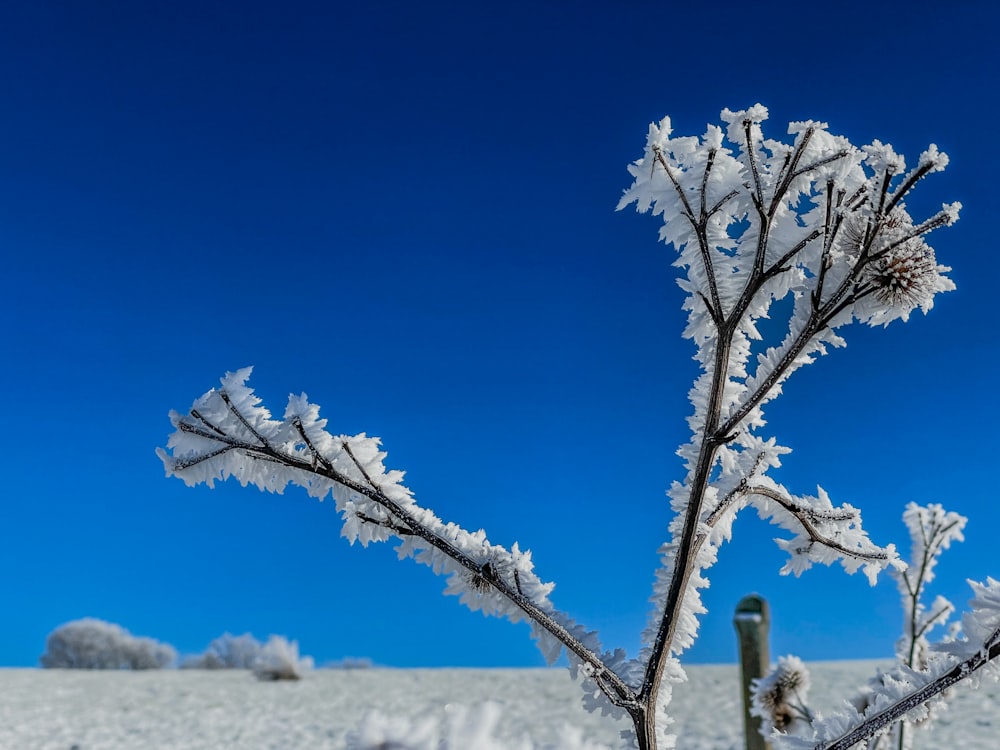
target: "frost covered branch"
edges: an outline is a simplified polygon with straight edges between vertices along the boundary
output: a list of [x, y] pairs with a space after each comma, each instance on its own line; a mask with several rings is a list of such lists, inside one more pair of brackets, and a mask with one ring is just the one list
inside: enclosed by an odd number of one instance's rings
[[235, 477], [241, 484], [281, 493], [288, 484], [297, 484], [319, 500], [332, 493], [345, 522], [342, 535], [363, 545], [397, 536], [401, 541], [398, 552], [449, 576], [447, 593], [457, 594], [469, 608], [519, 621], [528, 620], [549, 662], [554, 661], [562, 647], [588, 668], [595, 684], [614, 705], [627, 709], [635, 705], [635, 692], [598, 656], [596, 635], [583, 629], [553, 607], [547, 596], [553, 585], [543, 583], [533, 572], [530, 552], [522, 552], [516, 544], [509, 550], [489, 542], [483, 532], [470, 533], [452, 524], [444, 524], [431, 512], [417, 505], [402, 483], [403, 472], [385, 470], [378, 440], [364, 435], [335, 437], [325, 430], [326, 422], [305, 396], [290, 396], [284, 420], [275, 421], [246, 384], [251, 367], [224, 376], [221, 390], [211, 390], [196, 401], [187, 415], [170, 414], [175, 430], [168, 443], [169, 452], [158, 450], [167, 472], [192, 485]]
[[[781, 546], [797, 555], [802, 556], [802, 564], [809, 565], [812, 561], [809, 555], [814, 544], [826, 547], [838, 558], [842, 558], [846, 567], [871, 564], [871, 578], [887, 565], [897, 565], [898, 561], [893, 547], [882, 549], [871, 543], [864, 534], [855, 533], [860, 527], [860, 515], [856, 509], [846, 506], [841, 509], [832, 509], [825, 494], [821, 491], [821, 499], [810, 505], [799, 503], [766, 486], [754, 486], [747, 489], [747, 495], [757, 495], [773, 501], [790, 515], [805, 533], [808, 539], [803, 543], [796, 540], [781, 542]], [[801, 569], [795, 568], [795, 573], [800, 573]], [[850, 542], [845, 543], [847, 538], [851, 538]]]
[[[670, 493], [678, 520], [671, 525], [671, 540], [662, 546], [663, 566], [657, 575], [656, 604], [646, 636], [642, 697], [653, 705], [670, 659], [692, 643], [702, 607], [697, 590], [707, 583], [699, 571], [714, 562], [716, 544], [728, 537], [732, 517], [745, 503], [747, 492], [732, 494], [764, 454], [763, 471], [776, 465], [783, 449], [752, 434], [764, 424], [761, 407], [779, 394], [787, 376], [844, 340], [834, 331], [854, 320], [874, 325], [907, 318], [914, 308], [929, 309], [935, 294], [953, 287], [922, 238], [928, 231], [957, 218], [958, 204], [949, 205], [929, 221], [916, 224], [904, 210], [902, 200], [923, 176], [944, 168], [948, 159], [933, 146], [922, 155], [918, 167], [898, 182], [904, 161], [879, 141], [860, 150], [816, 121], [791, 124], [792, 145], [764, 137], [761, 126], [768, 113], [759, 105], [741, 112], [723, 111], [724, 127], [710, 126], [702, 138], [672, 137], [669, 118], [650, 128], [646, 154], [629, 169], [635, 179], [618, 207], [634, 203], [639, 211], [652, 211], [662, 217], [661, 239], [677, 248], [681, 287], [689, 293], [687, 337], [695, 343], [702, 372], [693, 389], [692, 441], [680, 451], [690, 473]], [[824, 520], [844, 528], [834, 533], [821, 532], [802, 507], [783, 502], [783, 511], [795, 518], [809, 541], [790, 551], [805, 561], [827, 561], [840, 556], [849, 570], [864, 566], [870, 576], [896, 560], [891, 548], [880, 550], [861, 536], [854, 516]], [[771, 315], [773, 302], [790, 297], [793, 303], [783, 340], [756, 352], [754, 342], [762, 341], [756, 322]], [[837, 539], [850, 530], [851, 545]]]
[[[856, 726], [830, 740], [822, 740], [814, 744], [802, 745], [797, 743], [784, 745], [788, 747], [809, 747], [818, 750], [848, 750], [859, 742], [879, 734], [894, 723], [911, 714], [916, 721], [926, 716], [928, 702], [940, 696], [944, 691], [960, 682], [968, 680], [976, 673], [988, 665], [992, 667], [991, 677], [995, 680], [1000, 676], [1000, 671], [992, 661], [1000, 655], [1000, 627], [998, 627], [969, 655], [946, 671], [929, 678], [925, 673], [900, 671], [900, 677], [891, 696], [875, 704], [874, 710], [868, 712]], [[845, 723], [843, 717], [833, 717], [816, 734], [830, 733], [839, 724]], [[904, 692], [899, 686], [906, 687], [923, 682], [922, 686], [910, 692]], [[988, 585], [996, 587], [998, 582], [991, 580]], [[888, 706], [879, 711], [878, 707], [888, 702]]]

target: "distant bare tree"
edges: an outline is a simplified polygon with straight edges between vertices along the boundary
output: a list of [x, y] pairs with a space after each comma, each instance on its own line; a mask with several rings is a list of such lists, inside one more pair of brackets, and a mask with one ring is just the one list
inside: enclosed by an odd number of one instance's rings
[[47, 637], [45, 653], [39, 658], [44, 668], [76, 669], [131, 670], [162, 669], [174, 663], [177, 653], [173, 647], [150, 638], [134, 636], [121, 626], [97, 619], [87, 618], [67, 623], [58, 627]]
[[252, 634], [248, 633], [236, 636], [227, 632], [212, 641], [201, 655], [186, 658], [180, 665], [185, 669], [206, 669], [210, 670], [223, 669], [252, 669], [255, 661], [259, 655], [263, 646]]
[[253, 664], [253, 674], [262, 681], [294, 680], [301, 679], [305, 672], [313, 668], [313, 659], [309, 657], [300, 657], [297, 641], [289, 641], [284, 637], [272, 635], [260, 650]]

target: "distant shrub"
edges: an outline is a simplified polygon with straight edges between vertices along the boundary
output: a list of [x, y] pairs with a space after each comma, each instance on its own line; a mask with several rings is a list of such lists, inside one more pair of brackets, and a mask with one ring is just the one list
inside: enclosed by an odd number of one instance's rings
[[254, 662], [253, 673], [259, 679], [264, 681], [295, 680], [301, 679], [304, 673], [313, 667], [313, 661], [311, 657], [299, 657], [298, 645], [296, 641], [290, 641], [280, 636], [272, 635], [261, 649]]
[[94, 618], [85, 618], [63, 624], [50, 633], [46, 641], [46, 650], [39, 660], [44, 668], [141, 670], [166, 668], [175, 661], [177, 654], [173, 647], [150, 638], [134, 636], [121, 626]]
[[187, 669], [252, 669], [264, 645], [249, 633], [235, 636], [227, 632], [210, 643], [203, 654], [197, 656], [189, 657], [182, 662], [181, 667]]

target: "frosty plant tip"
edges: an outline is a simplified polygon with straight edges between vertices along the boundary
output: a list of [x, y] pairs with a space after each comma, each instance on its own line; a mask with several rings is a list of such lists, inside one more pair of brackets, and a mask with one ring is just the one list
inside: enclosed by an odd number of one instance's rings
[[[809, 710], [806, 704], [809, 678], [805, 665], [796, 657], [783, 657], [770, 675], [757, 681], [754, 691], [754, 713], [762, 719], [764, 735], [777, 731], [776, 741], [787, 746], [811, 749], [839, 736], [836, 742], [825, 745], [830, 748], [850, 748], [861, 738], [866, 739], [866, 750], [909, 750], [913, 744], [912, 727], [927, 727], [946, 697], [943, 690], [976, 670], [999, 652], [997, 623], [1000, 618], [1000, 585], [990, 579], [986, 586], [972, 584], [977, 596], [963, 622], [947, 623], [955, 607], [943, 596], [937, 596], [928, 608], [923, 600], [927, 585], [933, 581], [938, 556], [954, 542], [961, 542], [967, 519], [934, 503], [924, 507], [910, 502], [902, 515], [910, 536], [910, 563], [905, 569], [892, 571], [901, 595], [904, 617], [903, 633], [896, 645], [896, 662], [891, 669], [873, 676], [860, 692], [831, 716], [822, 717]], [[935, 627], [948, 625], [948, 633], [940, 643], [932, 644], [927, 636]], [[865, 730], [877, 717], [893, 719], [873, 736]], [[845, 726], [855, 727], [847, 735], [842, 734]], [[964, 628], [967, 637], [958, 637]]]
[[[877, 141], [858, 148], [817, 121], [791, 123], [787, 141], [764, 137], [765, 108], [758, 105], [742, 112], [723, 111], [721, 126], [710, 125], [703, 137], [673, 137], [669, 118], [650, 127], [645, 152], [628, 168], [634, 180], [619, 203], [661, 217], [660, 238], [674, 249], [688, 319], [682, 335], [693, 342], [701, 371], [691, 390], [690, 441], [680, 448], [688, 474], [670, 488], [649, 623], [638, 655], [602, 648], [597, 636], [557, 609], [549, 598], [552, 586], [535, 575], [530, 553], [513, 544], [509, 549], [439, 518], [414, 500], [399, 471], [387, 469], [377, 438], [331, 434], [306, 396], [290, 396], [283, 419], [273, 419], [247, 385], [249, 368], [225, 375], [221, 388], [201, 396], [186, 415], [171, 414], [175, 430], [161, 456], [168, 472], [192, 484], [230, 478], [278, 493], [291, 482], [319, 499], [331, 493], [344, 522], [342, 534], [353, 542], [398, 540], [400, 557], [410, 557], [447, 577], [447, 590], [473, 609], [527, 623], [549, 661], [565, 650], [588, 704], [631, 719], [630, 745], [645, 750], [673, 746], [666, 729], [671, 684], [685, 678], [677, 658], [696, 638], [706, 570], [713, 564], [737, 514], [748, 506], [789, 533], [779, 544], [789, 555], [782, 572], [800, 574], [815, 563], [839, 563], [850, 573], [860, 570], [873, 582], [880, 570], [905, 568], [892, 545], [878, 546], [863, 532], [859, 510], [847, 503], [836, 507], [821, 488], [813, 495], [796, 494], [767, 475], [790, 450], [764, 434], [763, 408], [795, 370], [845, 342], [840, 333], [852, 321], [881, 326], [931, 308], [936, 294], [954, 288], [926, 239], [932, 231], [956, 221], [960, 204], [947, 204], [928, 217], [911, 217], [904, 200], [923, 178], [946, 167], [947, 156], [931, 145], [910, 168], [890, 146]], [[757, 326], [767, 316], [778, 335], [766, 341]]]

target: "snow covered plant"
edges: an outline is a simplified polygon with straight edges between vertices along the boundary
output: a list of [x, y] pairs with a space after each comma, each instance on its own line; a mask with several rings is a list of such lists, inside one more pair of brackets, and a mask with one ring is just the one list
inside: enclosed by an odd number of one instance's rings
[[313, 668], [313, 661], [311, 657], [300, 657], [298, 643], [294, 641], [289, 641], [283, 637], [272, 635], [260, 649], [253, 661], [252, 666], [254, 676], [263, 681], [296, 680], [301, 679], [305, 672]]
[[181, 662], [181, 668], [214, 670], [225, 669], [252, 669], [261, 652], [263, 645], [249, 633], [235, 636], [227, 632], [213, 640], [202, 654], [190, 657]]
[[[896, 720], [868, 738], [867, 750], [907, 750], [912, 747], [912, 726], [926, 727], [945, 697], [945, 691], [935, 691], [934, 698], [923, 703], [907, 697], [918, 688], [929, 693], [936, 680], [953, 684], [955, 676], [964, 674], [962, 666], [955, 667], [955, 655], [962, 657], [967, 667], [984, 657], [983, 650], [996, 642], [997, 612], [995, 582], [983, 587], [972, 584], [978, 595], [986, 594], [982, 601], [973, 601], [974, 614], [966, 618], [976, 636], [959, 638], [963, 623], [951, 623], [944, 638], [937, 644], [931, 644], [927, 636], [931, 630], [946, 625], [955, 608], [946, 598], [937, 596], [928, 609], [922, 600], [940, 555], [953, 541], [962, 541], [966, 518], [937, 504], [921, 506], [910, 502], [902, 516], [910, 535], [911, 558], [908, 567], [891, 571], [900, 591], [904, 615], [903, 632], [896, 645], [896, 663], [893, 668], [872, 678], [843, 714], [823, 720], [816, 716], [805, 706], [809, 677], [805, 666], [795, 657], [783, 657], [771, 673], [756, 683], [754, 693], [754, 713], [763, 719], [762, 732], [779, 747], [815, 747], [836, 734], [844, 724], [857, 724], [862, 717], [872, 717], [893, 704], [902, 696], [907, 699], [895, 706]], [[981, 637], [987, 630], [990, 634], [984, 642]]]
[[[290, 396], [283, 419], [273, 419], [247, 385], [249, 368], [225, 375], [221, 387], [198, 398], [187, 414], [171, 414], [175, 430], [161, 455], [168, 473], [192, 485], [230, 478], [278, 493], [292, 482], [319, 499], [331, 493], [344, 520], [343, 536], [363, 544], [396, 538], [400, 557], [411, 557], [447, 577], [447, 590], [471, 608], [529, 624], [545, 656], [553, 661], [564, 649], [589, 705], [631, 719], [630, 743], [641, 750], [671, 747], [667, 711], [672, 683], [685, 679], [677, 657], [693, 643], [703, 609], [699, 592], [736, 515], [748, 506], [791, 533], [779, 543], [789, 556], [783, 572], [799, 574], [815, 563], [840, 562], [848, 572], [862, 571], [873, 581], [881, 569], [903, 567], [893, 546], [877, 547], [861, 528], [860, 512], [850, 505], [834, 506], [825, 492], [798, 496], [767, 475], [789, 450], [762, 434], [764, 404], [779, 395], [788, 376], [832, 347], [844, 346], [840, 331], [855, 320], [875, 327], [931, 308], [936, 294], [954, 288], [926, 239], [933, 230], [956, 221], [960, 205], [950, 203], [928, 218], [912, 218], [903, 202], [921, 179], [946, 167], [947, 157], [931, 145], [910, 169], [892, 147], [877, 141], [860, 149], [815, 121], [791, 123], [789, 142], [764, 137], [765, 108], [758, 105], [742, 112], [723, 111], [724, 126], [710, 126], [702, 137], [673, 137], [669, 118], [650, 127], [644, 155], [628, 168], [634, 179], [619, 204], [662, 217], [661, 238], [675, 249], [688, 320], [682, 335], [693, 342], [701, 369], [692, 389], [691, 440], [680, 449], [688, 475], [668, 490], [673, 515], [655, 576], [652, 612], [641, 651], [630, 658], [621, 649], [604, 651], [597, 636], [557, 609], [549, 597], [552, 586], [535, 575], [530, 553], [515, 544], [507, 548], [441, 519], [413, 499], [400, 471], [386, 469], [379, 441], [366, 435], [333, 435], [306, 396]], [[999, 650], [989, 623], [1000, 619], [984, 602], [1000, 597], [1000, 583], [982, 587], [981, 625], [966, 634], [983, 645], [980, 662], [961, 662], [974, 671]], [[763, 340], [757, 323], [769, 316], [775, 340]], [[863, 731], [873, 734], [883, 726], [866, 717]], [[847, 747], [834, 738], [823, 746]]]
[[792, 656], [780, 657], [774, 669], [765, 677], [754, 681], [752, 714], [762, 719], [761, 732], [765, 737], [775, 731], [794, 734], [801, 725], [809, 726], [813, 720], [813, 715], [807, 705], [807, 699], [810, 682], [809, 672], [805, 665], [798, 657]]
[[177, 654], [174, 647], [151, 638], [134, 636], [122, 626], [94, 618], [84, 618], [63, 624], [51, 632], [46, 639], [46, 650], [39, 660], [44, 668], [69, 669], [128, 670], [162, 669], [169, 666], [176, 660]]

